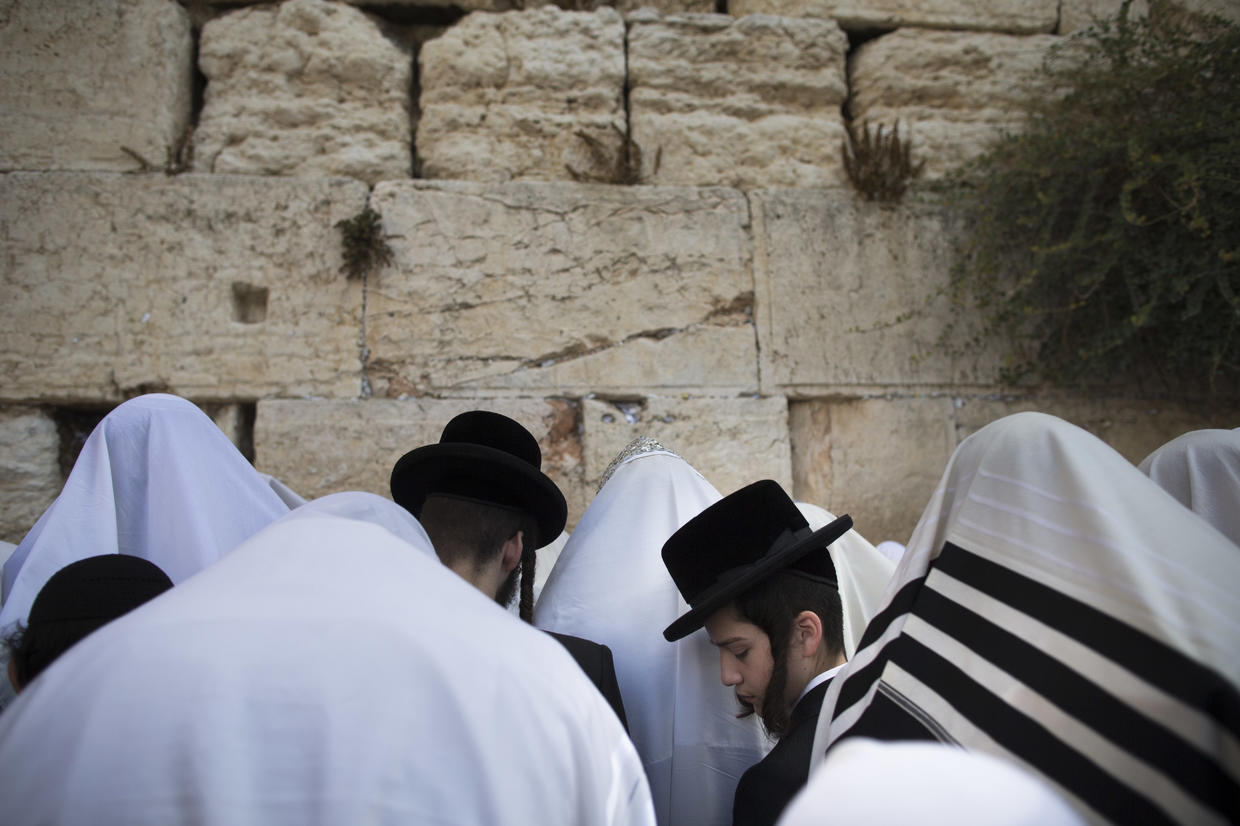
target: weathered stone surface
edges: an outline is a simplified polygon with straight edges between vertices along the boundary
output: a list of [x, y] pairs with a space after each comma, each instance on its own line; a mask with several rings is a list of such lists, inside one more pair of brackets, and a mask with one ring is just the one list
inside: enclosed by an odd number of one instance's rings
[[[662, 15], [675, 15], [691, 13], [715, 13], [717, 4], [711, 0], [591, 0], [587, 5], [593, 5], [597, 7], [608, 6], [612, 7], [627, 17], [641, 10], [646, 9]], [[555, 0], [524, 0], [524, 8], [528, 9], [556, 5]]]
[[810, 17], [835, 19], [844, 27], [852, 29], [885, 29], [908, 27], [1006, 32], [1018, 34], [1051, 32], [1056, 24], [1059, 0], [859, 0], [750, 0], [728, 0], [728, 12], [735, 16], [760, 13], [796, 17]]
[[1233, 0], [1180, 0], [1177, 4], [1180, 8], [1190, 13], [1218, 15], [1233, 22], [1240, 23], [1240, 4]]
[[715, 13], [718, 5], [710, 0], [617, 0], [615, 8], [627, 15], [645, 9], [649, 9], [656, 13], [664, 15], [675, 15], [709, 13]]
[[[1062, 0], [1061, 5], [1059, 34], [1068, 34], [1089, 27], [1096, 18], [1112, 18], [1119, 12], [1123, 0]], [[1240, 22], [1240, 3], [1235, 0], [1179, 0], [1160, 13], [1174, 16], [1208, 14], [1221, 16], [1233, 22]], [[1129, 10], [1130, 18], [1143, 17], [1149, 13], [1149, 3], [1144, 0], [1135, 0]]]
[[382, 215], [396, 259], [369, 286], [366, 323], [370, 379], [375, 395], [580, 395], [592, 392], [639, 394], [689, 391], [723, 395], [757, 390], [757, 352], [750, 310], [753, 284], [749, 269], [746, 205], [737, 191], [717, 189], [633, 188], [557, 183], [384, 182], [375, 188], [371, 202]]
[[142, 389], [161, 389], [203, 399], [254, 398], [267, 395], [354, 396], [360, 391], [361, 287], [341, 274], [340, 236], [333, 224], [360, 211], [367, 200], [363, 183], [344, 179], [287, 179], [186, 175], [173, 177], [72, 173], [14, 173], [0, 177], [0, 281], [5, 299], [0, 308], [0, 400], [116, 401]]
[[1084, 398], [1065, 395], [1007, 398], [959, 396], [956, 400], [955, 428], [957, 441], [961, 441], [990, 422], [1015, 413], [1032, 410], [1058, 416], [1096, 435], [1133, 463], [1138, 463], [1159, 446], [1188, 431], [1207, 428], [1234, 428], [1240, 420], [1240, 406], [1235, 403], [1208, 405], [1198, 403], [1159, 401], [1124, 398]]
[[784, 397], [756, 398], [673, 398], [654, 396], [624, 403], [589, 399], [582, 401], [584, 477], [592, 495], [612, 460], [635, 438], [648, 435], [680, 455], [724, 495], [754, 481], [770, 478], [791, 491], [793, 478], [788, 435], [788, 407]]
[[845, 71], [846, 38], [834, 21], [796, 20], [757, 15], [735, 20], [725, 15], [690, 15], [662, 18], [647, 11], [632, 16], [628, 52], [632, 136], [642, 152], [643, 174], [651, 183], [742, 187], [819, 186], [841, 183], [840, 146], [844, 132], [839, 109], [847, 94]]
[[201, 36], [199, 64], [207, 79], [204, 107], [195, 136], [194, 169], [202, 172], [314, 176], [348, 175], [373, 183], [382, 179], [410, 177], [412, 166], [410, 115], [411, 53], [407, 46], [386, 37], [378, 22], [359, 10], [326, 0], [290, 0], [284, 3], [243, 8], [206, 23]]
[[522, 7], [522, 3], [512, 0], [344, 0], [351, 5], [375, 8], [384, 12], [391, 10], [411, 10], [431, 8], [441, 9], [459, 9], [466, 12], [481, 11], [504, 12]]
[[192, 42], [189, 17], [179, 5], [169, 0], [11, 0], [0, 5], [0, 163], [0, 170], [134, 170], [141, 165], [125, 148], [161, 168], [172, 158], [185, 135], [191, 114]]
[[584, 509], [577, 407], [565, 401], [498, 399], [472, 400], [371, 400], [267, 400], [258, 402], [255, 429], [255, 467], [278, 478], [307, 499], [345, 490], [364, 490], [390, 498], [389, 476], [396, 461], [406, 452], [421, 445], [438, 442], [444, 426], [457, 414], [479, 408], [502, 413], [520, 422], [538, 439], [542, 453], [542, 470], [558, 484], [568, 500], [570, 525], [574, 523]]
[[955, 447], [952, 401], [946, 397], [933, 398], [878, 398], [834, 401], [818, 400], [790, 403], [790, 426], [795, 498], [817, 504], [837, 514], [850, 513], [858, 532], [875, 544], [888, 539], [907, 542]]
[[[1092, 25], [1095, 18], [1110, 18], [1120, 10], [1123, 0], [1061, 0], [1059, 34], [1069, 34]], [[1148, 14], [1148, 3], [1138, 0], [1132, 4], [1130, 14], [1134, 17]]]
[[567, 13], [553, 6], [540, 9], [500, 14], [472, 13], [438, 38], [425, 44], [419, 53], [420, 111], [416, 144], [422, 177], [490, 181], [518, 179], [565, 180], [571, 178], [567, 166], [586, 167], [584, 134], [606, 145], [616, 144], [624, 133], [625, 26], [618, 12], [607, 7], [591, 13]]
[[207, 402], [198, 406], [203, 410], [246, 458], [253, 459], [253, 407], [236, 403], [215, 403]]
[[55, 420], [37, 408], [0, 407], [0, 540], [17, 543], [59, 493], [63, 483], [58, 466], [59, 438]]
[[841, 386], [852, 386], [850, 393], [883, 392], [891, 386], [918, 387], [958, 384], [992, 384], [997, 377], [998, 353], [993, 346], [955, 355], [939, 339], [949, 334], [951, 344], [969, 340], [973, 325], [968, 316], [953, 313], [946, 298], [935, 295], [938, 288], [946, 285], [951, 261], [952, 217], [947, 208], [928, 199], [907, 198], [895, 208], [863, 201], [845, 189], [828, 190], [773, 190], [750, 193], [755, 242], [756, 321], [759, 333], [763, 393], [808, 397], [837, 393]]
[[1050, 46], [1063, 40], [1050, 35], [1017, 36], [903, 29], [862, 44], [851, 64], [852, 90], [851, 112], [855, 122], [890, 127], [898, 119], [903, 137], [911, 133], [914, 160], [925, 161], [923, 179], [937, 179], [964, 161], [979, 155], [1004, 130], [1017, 130], [1023, 122], [1023, 104], [1038, 88], [1039, 70]]

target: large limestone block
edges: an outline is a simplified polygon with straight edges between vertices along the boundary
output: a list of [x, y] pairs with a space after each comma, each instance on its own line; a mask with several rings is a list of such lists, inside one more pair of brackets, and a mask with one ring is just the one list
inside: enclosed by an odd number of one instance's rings
[[15, 173], [0, 177], [0, 278], [4, 299], [0, 307], [0, 400], [116, 401], [142, 390], [161, 389], [200, 399], [243, 399], [271, 395], [353, 396], [360, 392], [361, 287], [341, 275], [341, 242], [334, 223], [359, 212], [367, 201], [365, 185], [348, 179], [280, 179], [226, 176], [138, 176], [98, 173]]
[[[1070, 34], [1090, 26], [1098, 19], [1113, 18], [1119, 11], [1124, 0], [1061, 0], [1059, 34]], [[1148, 3], [1138, 0], [1130, 6], [1130, 15], [1134, 18], [1138, 16], [1144, 17], [1148, 12]]]
[[810, 17], [834, 19], [848, 29], [889, 29], [902, 27], [994, 31], [1020, 34], [1052, 32], [1056, 24], [1059, 0], [850, 0], [728, 0], [728, 12], [735, 16], [759, 13], [796, 17]]
[[953, 308], [937, 291], [947, 285], [955, 230], [951, 211], [931, 199], [906, 198], [898, 207], [865, 202], [847, 190], [829, 190], [774, 190], [751, 193], [755, 243], [756, 322], [759, 330], [763, 393], [808, 397], [826, 395], [850, 385], [850, 393], [885, 392], [886, 388], [995, 383], [1000, 349], [991, 345], [953, 354], [953, 347], [972, 338], [977, 320]]
[[503, 12], [523, 7], [521, 0], [344, 0], [350, 4], [375, 9], [382, 13], [397, 12], [416, 12], [427, 8], [459, 10], [466, 12], [479, 11]]
[[956, 399], [955, 436], [961, 441], [990, 422], [1019, 412], [1036, 411], [1054, 415], [1093, 433], [1135, 465], [1159, 446], [1186, 432], [1209, 428], [1233, 428], [1240, 424], [1240, 403], [1234, 401], [1209, 404], [1125, 398], [1084, 397], [1062, 394], [1021, 397], [987, 397], [961, 396]]
[[125, 148], [160, 168], [173, 160], [186, 133], [191, 113], [193, 43], [189, 15], [171, 0], [11, 0], [0, 4], [0, 146], [0, 170], [134, 170], [141, 165]]
[[613, 402], [587, 398], [582, 404], [584, 478], [593, 493], [612, 461], [633, 439], [648, 435], [684, 458], [724, 495], [753, 482], [770, 478], [791, 492], [793, 478], [788, 429], [788, 404], [783, 397], [756, 398], [675, 398], [650, 396], [639, 400]]
[[911, 131], [914, 160], [925, 160], [924, 179], [939, 179], [958, 165], [982, 153], [1003, 131], [1021, 128], [1025, 104], [1031, 95], [1043, 93], [1039, 84], [1040, 68], [1051, 46], [1064, 40], [1051, 35], [1017, 36], [904, 29], [867, 42], [858, 49], [851, 66], [853, 96], [850, 107], [855, 121], [890, 127], [898, 119], [903, 137]]
[[366, 400], [267, 400], [258, 402], [254, 436], [256, 468], [278, 478], [307, 499], [345, 490], [364, 490], [390, 498], [389, 476], [396, 461], [414, 447], [438, 442], [444, 426], [457, 414], [474, 409], [487, 409], [509, 416], [522, 424], [539, 440], [543, 471], [557, 483], [568, 499], [570, 524], [574, 523], [584, 509], [577, 407], [563, 400], [513, 399], [443, 400], [421, 399], [406, 400], [370, 399]]
[[17, 543], [57, 496], [63, 483], [58, 464], [59, 439], [56, 423], [49, 415], [36, 408], [0, 407], [0, 540]]
[[[1121, 9], [1122, 0], [1062, 0], [1061, 5], [1059, 33], [1069, 34], [1086, 28], [1094, 24], [1097, 19], [1113, 19]], [[1240, 23], [1240, 3], [1235, 0], [1178, 0], [1174, 3], [1163, 7], [1159, 13], [1180, 20], [1191, 20], [1193, 16], [1205, 14], [1220, 16], [1235, 23]], [[1149, 3], [1145, 0], [1136, 0], [1131, 4], [1129, 12], [1130, 18], [1145, 17], [1149, 12]]]
[[[647, 8], [657, 14], [672, 15], [691, 13], [713, 13], [717, 11], [717, 3], [713, 0], [578, 0], [567, 5], [577, 5], [597, 8], [605, 6], [611, 6], [627, 17], [634, 13]], [[523, 0], [524, 8], [528, 9], [554, 5], [565, 6], [564, 0]]]
[[627, 15], [644, 9], [648, 9], [658, 14], [667, 15], [674, 15], [712, 13], [717, 12], [717, 3], [712, 0], [616, 0], [615, 8]]
[[368, 288], [366, 333], [370, 356], [368, 373], [375, 395], [560, 395], [698, 392], [723, 395], [757, 390], [757, 350], [750, 312], [753, 290], [747, 239], [748, 216], [743, 198], [733, 190], [626, 187], [557, 183], [384, 182], [375, 188], [371, 202], [382, 215], [396, 260]]
[[834, 21], [796, 20], [757, 15], [735, 20], [725, 15], [688, 15], [664, 18], [645, 12], [632, 16], [628, 52], [632, 136], [642, 151], [644, 173], [651, 183], [742, 187], [819, 186], [841, 183], [840, 146], [844, 130], [839, 110], [847, 94], [845, 71], [846, 38]]
[[325, 0], [290, 0], [285, 3], [244, 8], [210, 21], [202, 30], [199, 64], [207, 79], [204, 107], [195, 136], [194, 170], [206, 172], [311, 176], [351, 176], [373, 183], [382, 179], [410, 177], [412, 165], [410, 114], [411, 54], [408, 47], [387, 37], [377, 21], [357, 9]]
[[588, 171], [582, 133], [605, 145], [617, 144], [624, 132], [625, 25], [617, 11], [607, 7], [591, 13], [565, 12], [553, 6], [534, 10], [500, 14], [472, 13], [440, 37], [425, 44], [419, 53], [420, 111], [416, 140], [421, 176], [494, 182], [516, 179], [566, 180], [571, 177], [567, 167]]
[[822, 506], [836, 514], [850, 513], [859, 532], [875, 544], [886, 539], [906, 543], [954, 450], [953, 408], [950, 398], [893, 397], [843, 400], [816, 400], [790, 403], [790, 425], [795, 494], [798, 499]]

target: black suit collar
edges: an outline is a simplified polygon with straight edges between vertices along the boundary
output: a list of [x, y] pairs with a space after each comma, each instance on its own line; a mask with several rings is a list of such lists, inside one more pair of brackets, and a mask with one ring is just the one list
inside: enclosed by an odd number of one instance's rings
[[831, 677], [813, 688], [802, 697], [794, 707], [790, 716], [789, 730], [796, 728], [812, 717], [816, 718], [820, 710], [827, 689], [831, 682]]

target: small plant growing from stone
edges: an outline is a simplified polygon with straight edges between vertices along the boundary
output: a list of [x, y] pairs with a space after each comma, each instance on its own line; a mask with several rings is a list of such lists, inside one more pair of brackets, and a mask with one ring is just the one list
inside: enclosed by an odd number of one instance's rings
[[146, 173], [162, 171], [167, 175], [177, 175], [187, 171], [192, 164], [194, 147], [193, 138], [194, 128], [192, 124], [186, 126], [175, 144], [167, 148], [165, 162], [162, 169], [135, 150], [123, 145], [119, 148], [139, 164], [138, 172]]
[[881, 123], [872, 134], [868, 123], [863, 123], [859, 135], [853, 124], [846, 121], [846, 135], [841, 146], [842, 159], [848, 178], [858, 192], [867, 200], [894, 203], [901, 199], [909, 183], [920, 175], [924, 166], [924, 160], [914, 164], [911, 153], [911, 143], [908, 138], [901, 139], [897, 120], [890, 132], [885, 134]]
[[350, 280], [360, 278], [393, 261], [393, 254], [382, 231], [382, 219], [380, 214], [367, 205], [361, 212], [349, 219], [339, 221], [335, 226], [341, 232], [343, 248], [343, 262], [341, 270]]
[[603, 141], [583, 131], [576, 131], [576, 137], [585, 145], [587, 166], [584, 170], [577, 169], [571, 164], [566, 164], [566, 168], [573, 180], [580, 182], [603, 183], [626, 185], [638, 185], [648, 180], [649, 176], [657, 173], [661, 160], [661, 147], [657, 147], [649, 175], [643, 171], [643, 149], [636, 141], [613, 123], [612, 127], [619, 136], [618, 146]]

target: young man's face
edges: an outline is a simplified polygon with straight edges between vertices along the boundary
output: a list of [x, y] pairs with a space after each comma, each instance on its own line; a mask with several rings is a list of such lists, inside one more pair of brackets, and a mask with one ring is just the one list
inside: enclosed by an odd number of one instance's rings
[[773, 673], [774, 662], [769, 639], [766, 633], [753, 623], [740, 619], [734, 606], [730, 605], [716, 612], [704, 623], [712, 644], [720, 649], [720, 677], [723, 685], [734, 686], [738, 700], [745, 706], [752, 707], [758, 715], [762, 715], [762, 703]]

